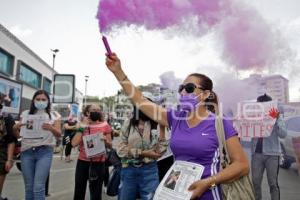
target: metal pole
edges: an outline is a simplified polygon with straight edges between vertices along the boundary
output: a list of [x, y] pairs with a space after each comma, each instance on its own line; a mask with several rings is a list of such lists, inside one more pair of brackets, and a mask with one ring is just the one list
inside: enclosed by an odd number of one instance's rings
[[60, 52], [59, 51], [59, 49], [51, 49], [51, 50], [53, 53], [53, 58], [52, 69], [51, 80], [52, 88], [51, 86], [52, 92], [53, 95], [54, 89], [53, 91], [54, 87], [54, 76], [55, 72], [54, 71], [55, 67], [55, 63], [56, 53]]
[[85, 76], [85, 91], [84, 104], [85, 108], [86, 107], [87, 95], [87, 84], [89, 76]]

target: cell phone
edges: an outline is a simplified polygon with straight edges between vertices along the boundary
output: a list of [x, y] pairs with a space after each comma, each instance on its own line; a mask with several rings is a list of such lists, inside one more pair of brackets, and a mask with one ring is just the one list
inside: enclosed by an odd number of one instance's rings
[[102, 40], [107, 52], [108, 56], [111, 56], [112, 55], [112, 51], [111, 50], [108, 42], [106, 37], [104, 36], [102, 36]]

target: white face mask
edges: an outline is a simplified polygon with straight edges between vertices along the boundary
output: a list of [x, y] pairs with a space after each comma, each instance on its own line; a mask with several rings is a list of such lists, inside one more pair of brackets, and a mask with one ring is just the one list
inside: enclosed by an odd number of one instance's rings
[[34, 105], [38, 110], [43, 110], [47, 108], [48, 102], [49, 101], [36, 101], [35, 100]]

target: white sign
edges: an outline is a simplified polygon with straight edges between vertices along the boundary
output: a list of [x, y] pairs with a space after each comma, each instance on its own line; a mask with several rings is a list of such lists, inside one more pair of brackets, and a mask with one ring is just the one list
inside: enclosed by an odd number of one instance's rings
[[271, 101], [269, 102], [245, 102], [239, 103], [238, 108], [238, 116], [236, 121], [235, 119], [233, 123], [235, 128], [238, 132], [239, 133], [239, 137], [244, 138], [262, 137], [266, 137], [270, 136], [271, 133], [274, 125], [276, 121], [276, 118], [272, 117], [272, 112], [276, 111], [277, 109], [277, 101]]
[[196, 181], [200, 180], [202, 176], [205, 167], [199, 164], [182, 161], [175, 161], [174, 163], [168, 171], [161, 182], [160, 183], [155, 193], [153, 200], [190, 200], [192, 193], [191, 191], [188, 191], [189, 186]]
[[83, 138], [83, 142], [86, 154], [88, 158], [90, 158], [101, 155], [106, 153], [105, 144], [102, 135], [102, 133], [95, 133], [97, 134], [88, 135], [84, 135]]
[[51, 134], [53, 134], [51, 132], [43, 129], [42, 126], [45, 123], [51, 123], [48, 116], [46, 115], [28, 115], [22, 119], [22, 123], [23, 123], [26, 125], [21, 127], [20, 135], [21, 134], [23, 138], [23, 139], [36, 140], [34, 141], [40, 140], [42, 141], [43, 140]]

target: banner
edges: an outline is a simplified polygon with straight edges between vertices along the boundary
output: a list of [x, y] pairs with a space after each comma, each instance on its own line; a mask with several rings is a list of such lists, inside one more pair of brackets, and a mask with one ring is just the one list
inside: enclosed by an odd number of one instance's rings
[[271, 101], [267, 102], [242, 102], [238, 104], [238, 108], [237, 119], [233, 121], [234, 127], [239, 132], [239, 137], [243, 138], [264, 137], [268, 137], [271, 133], [274, 125], [276, 121], [276, 117], [274, 117], [274, 113], [276, 114], [277, 109], [278, 105], [277, 101]]

